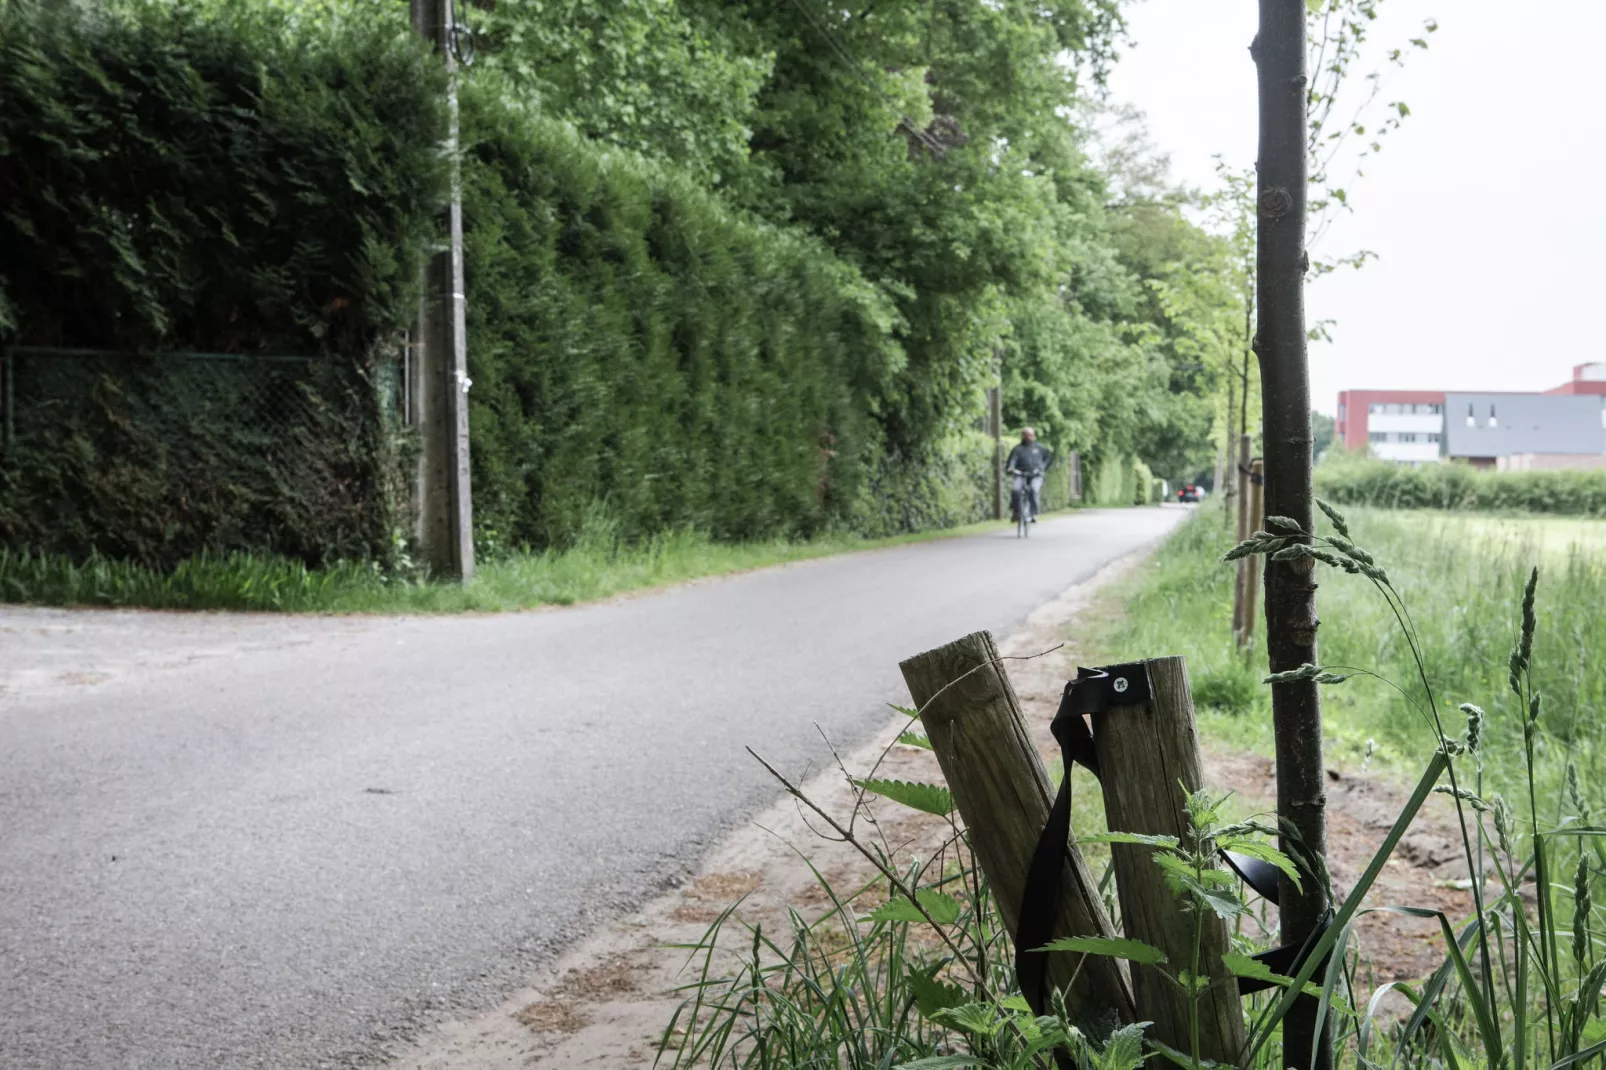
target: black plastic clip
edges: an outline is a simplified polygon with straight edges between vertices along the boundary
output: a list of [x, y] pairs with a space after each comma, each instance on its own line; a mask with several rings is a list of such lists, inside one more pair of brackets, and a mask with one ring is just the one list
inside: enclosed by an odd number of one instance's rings
[[1099, 772], [1091, 727], [1085, 718], [1114, 706], [1134, 705], [1151, 701], [1152, 691], [1146, 665], [1136, 662], [1090, 669], [1078, 667], [1078, 677], [1066, 685], [1059, 708], [1050, 728], [1068, 761], [1082, 765], [1096, 776]]
[[1078, 667], [1078, 676], [1067, 684], [1050, 729], [1062, 748], [1065, 774], [1048, 819], [1032, 856], [1018, 916], [1015, 965], [1022, 992], [1035, 1013], [1046, 1014], [1045, 989], [1047, 956], [1034, 951], [1051, 941], [1070, 829], [1070, 766], [1075, 761], [1098, 775], [1092, 732], [1086, 717], [1113, 707], [1145, 703], [1153, 697], [1146, 664], [1138, 662], [1091, 669]]

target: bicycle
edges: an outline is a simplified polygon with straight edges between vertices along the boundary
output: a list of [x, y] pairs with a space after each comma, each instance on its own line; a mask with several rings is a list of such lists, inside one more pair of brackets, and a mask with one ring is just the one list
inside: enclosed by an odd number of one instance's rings
[[1038, 511], [1037, 498], [1033, 485], [1041, 476], [1040, 472], [1030, 473], [1017, 472], [1013, 473], [1015, 485], [1012, 491], [1012, 511], [1016, 517], [1018, 538], [1029, 538], [1031, 525], [1035, 520]]

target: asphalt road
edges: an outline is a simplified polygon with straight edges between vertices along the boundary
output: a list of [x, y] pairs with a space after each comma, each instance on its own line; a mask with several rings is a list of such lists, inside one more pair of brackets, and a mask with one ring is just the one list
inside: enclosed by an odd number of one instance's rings
[[1085, 512], [1043, 521], [1030, 541], [996, 533], [830, 558], [591, 606], [490, 617], [370, 619], [0, 610], [0, 1068], [288, 1068], [353, 1065], [448, 1008], [483, 1004], [514, 988], [539, 961], [688, 872], [706, 847], [777, 794], [742, 748], [747, 743], [794, 772], [822, 756], [815, 722], [847, 747], [886, 724], [885, 701], [903, 699], [897, 660], [980, 627], [1006, 633], [1032, 609], [1111, 560], [1158, 538], [1185, 514], [1173, 508]]

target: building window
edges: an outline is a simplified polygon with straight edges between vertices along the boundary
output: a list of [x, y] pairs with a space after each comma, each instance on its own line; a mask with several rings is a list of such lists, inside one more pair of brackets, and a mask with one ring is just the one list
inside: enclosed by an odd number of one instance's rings
[[1429, 414], [1434, 415], [1440, 415], [1442, 411], [1442, 406], [1438, 404], [1431, 404], [1427, 406]]
[[1427, 433], [1426, 437], [1426, 441], [1430, 443], [1439, 443], [1441, 439], [1440, 433]]
[[1346, 404], [1340, 403], [1337, 410], [1337, 420], [1342, 423], [1346, 417]]
[[1404, 443], [1415, 443], [1417, 439], [1416, 433], [1412, 432], [1405, 432], [1398, 435], [1398, 441]]
[[1368, 441], [1372, 443], [1383, 443], [1388, 441], [1388, 434], [1385, 432], [1369, 432], [1368, 437]]
[[1476, 421], [1474, 413], [1474, 407], [1472, 403], [1469, 403], [1466, 419], [1466, 426], [1470, 428], [1476, 427]]
[[1496, 428], [1498, 424], [1495, 405], [1491, 403], [1489, 411], [1489, 415], [1487, 425], [1490, 428]]
[[1368, 415], [1379, 415], [1383, 410], [1383, 406], [1378, 403], [1370, 403], [1368, 406]]

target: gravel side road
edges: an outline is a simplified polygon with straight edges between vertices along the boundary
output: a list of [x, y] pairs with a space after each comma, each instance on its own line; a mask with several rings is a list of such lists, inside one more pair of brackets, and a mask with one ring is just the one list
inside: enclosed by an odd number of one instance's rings
[[1025, 543], [1008, 531], [835, 557], [588, 606], [486, 618], [306, 618], [0, 609], [0, 1066], [11, 1068], [292, 1068], [357, 1065], [447, 1009], [487, 1005], [586, 932], [689, 873], [708, 846], [776, 796], [744, 743], [797, 773], [825, 755], [814, 724], [848, 747], [885, 725], [885, 702], [903, 699], [897, 660], [978, 627], [1007, 632], [1035, 607], [1110, 561], [1159, 538], [1186, 514], [1170, 508], [1081, 512], [1044, 521]]

